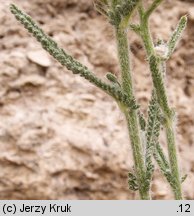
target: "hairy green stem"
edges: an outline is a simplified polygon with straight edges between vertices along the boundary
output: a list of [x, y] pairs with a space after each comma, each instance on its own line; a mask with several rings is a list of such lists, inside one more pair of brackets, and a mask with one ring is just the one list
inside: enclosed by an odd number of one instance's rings
[[127, 30], [121, 28], [117, 28], [116, 31], [116, 36], [118, 48], [118, 54], [120, 63], [122, 80], [122, 87], [124, 91], [128, 96], [131, 100], [134, 95], [133, 92], [133, 88], [131, 72], [130, 66], [129, 53], [129, 46], [127, 36]]
[[173, 176], [173, 184], [174, 182], [173, 190], [175, 197], [176, 200], [181, 200], [183, 199], [182, 195], [181, 184], [181, 180], [179, 172], [177, 157], [177, 152], [175, 144], [175, 130], [173, 124], [173, 122], [169, 122], [169, 124], [167, 124], [165, 128], [166, 132], [167, 141], [168, 145], [168, 151], [170, 163], [172, 176]]
[[[140, 137], [140, 129], [138, 119], [137, 111], [135, 110], [131, 110], [127, 107], [126, 106], [122, 108], [122, 110], [125, 115], [127, 121], [129, 133], [130, 138], [132, 147], [133, 154], [137, 179], [140, 198], [144, 200], [150, 199], [149, 190], [145, 185], [146, 179], [146, 172], [144, 159], [142, 145]], [[129, 49], [126, 29], [118, 28], [116, 28], [116, 36], [118, 48], [118, 54], [120, 62], [122, 81], [122, 86], [123, 90], [128, 96], [131, 100], [134, 97], [132, 81], [130, 66], [129, 53]]]
[[149, 28], [148, 20], [146, 19], [145, 19], [143, 15], [141, 15], [141, 19], [140, 32], [141, 32], [140, 34], [142, 38], [145, 48], [145, 49], [147, 53], [148, 57], [154, 54], [154, 46], [151, 36]]
[[145, 15], [147, 14], [142, 14], [142, 10], [139, 10], [141, 14], [140, 13], [141, 25], [140, 23], [141, 32], [140, 34], [142, 38], [147, 54], [149, 61], [154, 87], [156, 91], [157, 97], [158, 102], [163, 113], [166, 121], [165, 126], [166, 135], [168, 147], [168, 151], [170, 163], [171, 173], [173, 177], [174, 183], [173, 190], [175, 198], [175, 199], [180, 200], [182, 199], [181, 183], [178, 165], [177, 156], [177, 152], [175, 142], [175, 127], [173, 126], [174, 122], [173, 117], [173, 111], [170, 109], [167, 95], [164, 81], [164, 77], [161, 70], [160, 71], [161, 66], [161, 62], [160, 60], [156, 55], [154, 48], [153, 40], [151, 35], [149, 31], [148, 16]]
[[156, 8], [160, 5], [163, 0], [154, 0], [153, 2], [146, 12], [146, 18], [148, 18]]
[[[14, 5], [11, 5], [11, 11], [19, 21], [41, 44], [43, 48], [59, 62], [69, 70], [81, 76], [110, 95], [116, 100], [125, 116], [127, 122], [132, 148], [135, 170], [135, 174], [129, 172], [129, 187], [133, 190], [139, 190], [140, 198], [144, 200], [150, 199], [150, 185], [154, 168], [151, 157], [153, 153], [161, 169], [172, 187], [176, 199], [182, 199], [181, 182], [179, 172], [175, 142], [175, 138], [174, 111], [170, 108], [166, 91], [164, 76], [165, 66], [165, 62], [170, 56], [174, 50], [177, 42], [186, 25], [187, 17], [183, 16], [167, 45], [169, 51], [164, 56], [160, 56], [155, 50], [152, 37], [149, 31], [149, 25], [148, 21], [151, 14], [163, 0], [154, 0], [145, 12], [142, 0], [97, 0], [96, 5], [97, 9], [108, 18], [109, 22], [114, 26], [116, 33], [117, 45], [121, 71], [121, 84], [113, 74], [107, 74], [107, 78], [111, 84], [105, 82], [99, 78], [86, 67], [79, 62], [70, 55], [66, 53], [66, 51], [59, 47], [55, 41], [43, 32], [33, 20]], [[130, 66], [130, 58], [129, 47], [126, 30], [128, 25], [142, 38], [147, 54], [154, 86], [155, 98], [150, 105], [150, 111], [148, 119], [148, 126], [146, 126], [145, 120], [140, 114], [139, 107], [136, 103], [133, 87], [132, 76]], [[157, 114], [162, 110], [163, 114], [163, 124], [165, 128], [168, 147], [170, 165], [160, 147], [158, 141], [160, 126], [160, 121]], [[141, 21], [139, 25], [129, 23], [131, 16], [138, 6]], [[147, 131], [146, 135], [147, 139], [145, 144], [141, 135], [145, 135], [145, 131]]]

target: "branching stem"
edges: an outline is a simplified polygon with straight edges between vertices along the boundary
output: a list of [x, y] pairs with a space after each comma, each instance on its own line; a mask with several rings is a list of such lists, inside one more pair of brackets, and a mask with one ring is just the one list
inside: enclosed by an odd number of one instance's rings
[[[136, 174], [138, 183], [139, 191], [141, 199], [145, 200], [150, 199], [149, 190], [146, 186], [146, 172], [143, 153], [142, 145], [140, 137], [140, 128], [139, 128], [137, 112], [136, 110], [131, 110], [127, 107], [125, 106], [122, 111], [124, 112], [127, 121], [129, 132], [133, 153]], [[118, 54], [120, 62], [122, 81], [122, 85], [123, 91], [127, 94], [129, 98], [133, 98], [134, 96], [132, 82], [131, 72], [130, 67], [128, 42], [126, 29], [125, 29], [120, 28], [116, 29], [116, 36], [118, 48]]]
[[155, 52], [154, 47], [153, 40], [149, 30], [149, 25], [148, 20], [149, 16], [153, 11], [160, 3], [162, 1], [156, 0], [147, 12], [143, 12], [142, 6], [139, 10], [141, 23], [140, 25], [141, 31], [141, 37], [143, 41], [149, 61], [154, 87], [156, 91], [157, 97], [157, 99], [166, 121], [165, 126], [166, 135], [168, 147], [168, 151], [170, 163], [171, 173], [174, 179], [174, 187], [172, 188], [174, 193], [175, 199], [180, 200], [182, 199], [181, 183], [178, 165], [177, 158], [177, 152], [175, 142], [175, 136], [174, 117], [174, 113], [169, 106], [168, 98], [167, 95], [164, 81], [164, 77], [161, 70], [160, 71], [161, 66], [161, 62], [159, 58], [157, 56]]
[[146, 18], [148, 18], [153, 12], [161, 3], [163, 0], [154, 0], [152, 4], [150, 6], [146, 12], [145, 16], [146, 14]]
[[[186, 25], [187, 20], [186, 16], [182, 17], [179, 23], [167, 45], [168, 50], [164, 56], [160, 56], [156, 51], [149, 29], [149, 18], [152, 13], [163, 0], [153, 0], [146, 12], [143, 6], [143, 0], [96, 0], [96, 7], [100, 12], [106, 16], [115, 29], [116, 39], [121, 72], [121, 82], [119, 82], [115, 76], [109, 73], [106, 75], [111, 84], [105, 82], [99, 78], [86, 67], [75, 59], [64, 50], [58, 46], [56, 42], [50, 37], [33, 21], [31, 17], [24, 13], [14, 5], [11, 5], [11, 11], [19, 22], [23, 24], [26, 29], [41, 43], [42, 47], [60, 63], [75, 74], [79, 75], [87, 80], [114, 98], [124, 114], [127, 122], [134, 160], [135, 173], [129, 173], [129, 189], [139, 190], [140, 198], [144, 200], [150, 199], [150, 187], [154, 168], [151, 157], [153, 152], [155, 158], [164, 174], [172, 187], [176, 199], [182, 199], [181, 184], [181, 180], [179, 172], [175, 142], [175, 132], [174, 119], [175, 115], [174, 111], [170, 108], [166, 91], [165, 82], [165, 62], [171, 55], [174, 50], [179, 39]], [[154, 97], [150, 104], [149, 114], [147, 127], [145, 119], [140, 114], [139, 107], [136, 103], [133, 87], [133, 83], [130, 64], [130, 54], [127, 36], [127, 25], [142, 38], [146, 51], [154, 86]], [[160, 120], [158, 120], [158, 116], [162, 110], [163, 124], [165, 128], [169, 157], [169, 163], [159, 145]], [[140, 24], [131, 24], [131, 17], [136, 10], [139, 10], [140, 20]], [[146, 134], [146, 141], [144, 138]]]

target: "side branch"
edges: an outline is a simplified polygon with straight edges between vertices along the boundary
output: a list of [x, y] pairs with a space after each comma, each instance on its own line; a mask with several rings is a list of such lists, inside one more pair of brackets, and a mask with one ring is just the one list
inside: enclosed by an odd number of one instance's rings
[[163, 0], [154, 0], [154, 1], [151, 5], [147, 10], [145, 14], [146, 17], [148, 18], [153, 12], [161, 3]]
[[168, 50], [167, 59], [170, 58], [170, 57], [174, 51], [178, 42], [180, 39], [184, 30], [185, 30], [187, 22], [187, 16], [182, 16], [177, 26], [170, 39], [167, 45], [168, 46]]
[[11, 8], [11, 12], [15, 15], [16, 19], [20, 21], [29, 32], [33, 34], [33, 35], [41, 44], [43, 48], [59, 62], [69, 70], [73, 72], [74, 74], [78, 74], [82, 77], [83, 77], [90, 82], [104, 91], [108, 94], [112, 96], [118, 102], [120, 102], [126, 105], [130, 108], [134, 107], [137, 108], [134, 104], [134, 99], [133, 101], [128, 99], [127, 95], [119, 88], [108, 84], [103, 81], [99, 78], [94, 75], [87, 67], [83, 65], [65, 52], [62, 48], [58, 47], [57, 43], [44, 33], [42, 29], [39, 28], [37, 24], [33, 21], [31, 17], [24, 13], [20, 10], [14, 5], [11, 5], [10, 10]]

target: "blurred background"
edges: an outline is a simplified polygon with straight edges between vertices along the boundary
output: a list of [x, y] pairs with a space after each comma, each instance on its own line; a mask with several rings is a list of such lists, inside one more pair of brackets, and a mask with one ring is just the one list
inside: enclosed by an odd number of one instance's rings
[[[72, 74], [51, 58], [15, 19], [9, 11], [9, 4], [13, 2], [32, 16], [39, 23], [46, 33], [53, 37], [65, 50], [86, 65], [100, 77], [104, 79], [105, 75], [109, 71], [117, 75], [119, 72], [114, 35], [111, 27], [103, 17], [94, 11], [93, 0], [0, 0], [0, 171], [0, 199], [138, 199], [137, 194], [128, 190], [127, 177], [128, 171], [133, 169], [133, 162], [125, 122], [115, 102], [108, 96], [81, 78]], [[151, 17], [151, 29], [155, 42], [159, 38], [167, 41], [181, 16], [187, 14], [189, 18], [188, 26], [172, 58], [168, 63], [167, 82], [169, 96], [171, 104], [178, 111], [177, 132], [177, 141], [182, 175], [189, 174], [183, 185], [185, 199], [194, 199], [194, 59], [194, 0], [164, 0], [164, 2]], [[152, 86], [150, 76], [144, 51], [141, 42], [134, 33], [129, 32], [130, 47], [132, 52], [132, 64], [136, 95], [145, 115]], [[173, 199], [172, 194], [166, 181], [157, 168], [152, 186], [152, 193], [153, 199]], [[161, 133], [161, 143], [166, 150], [165, 136]]]

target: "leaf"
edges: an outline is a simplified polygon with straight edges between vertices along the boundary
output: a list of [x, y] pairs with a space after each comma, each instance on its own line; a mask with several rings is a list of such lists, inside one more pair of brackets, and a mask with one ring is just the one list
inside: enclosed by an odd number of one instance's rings
[[150, 181], [152, 176], [152, 175], [154, 167], [153, 168], [152, 156], [156, 143], [158, 142], [160, 130], [160, 124], [159, 117], [160, 111], [158, 103], [154, 91], [153, 91], [151, 100], [149, 105], [148, 116], [148, 120], [146, 130], [146, 154], [145, 159], [147, 171], [147, 176]]
[[[158, 150], [155, 147], [154, 152], [154, 157], [157, 163], [160, 168], [161, 171], [166, 178], [169, 183], [173, 189], [174, 187], [174, 178], [171, 173], [170, 167], [168, 163], [166, 163], [167, 160], [165, 159], [164, 161], [162, 158], [164, 155], [165, 154], [161, 154], [163, 155], [161, 158], [161, 156]], [[159, 143], [156, 145], [159, 146]]]
[[132, 13], [140, 1], [141, 0], [123, 0], [120, 5], [117, 6], [117, 9], [120, 14], [124, 17], [130, 15], [128, 14], [132, 14]]
[[113, 6], [108, 13], [108, 15], [110, 19], [110, 23], [118, 27], [121, 23], [123, 21], [127, 26], [128, 21], [133, 13], [137, 6], [140, 1], [141, 0], [112, 0], [112, 4]]
[[181, 183], [182, 183], [187, 179], [188, 175], [186, 173], [181, 179]]
[[168, 51], [167, 58], [169, 58], [171, 56], [175, 49], [178, 42], [181, 37], [183, 32], [186, 27], [187, 23], [187, 16], [182, 16], [177, 26], [170, 39], [168, 43]]
[[106, 76], [107, 79], [113, 83], [118, 84], [118, 82], [117, 78], [114, 74], [110, 73], [107, 73]]
[[165, 87], [163, 79], [164, 75], [161, 72], [159, 67], [160, 63], [161, 63], [160, 58], [156, 57], [155, 55], [151, 55], [149, 58], [149, 63], [150, 69], [152, 76], [153, 82], [157, 97], [157, 100], [165, 116], [169, 117], [170, 119], [172, 116], [172, 112], [169, 107], [168, 103], [168, 99], [165, 90], [166, 90]]
[[160, 146], [159, 142], [157, 142], [155, 148], [158, 155], [158, 157], [165, 168], [165, 169], [170, 170], [170, 166], [168, 161], [161, 146]]
[[141, 130], [144, 131], [146, 130], [146, 123], [143, 113], [142, 114], [139, 110], [138, 114], [140, 126]]
[[94, 6], [97, 11], [103, 15], [108, 16], [108, 12], [107, 14], [108, 8], [108, 1], [106, 0], [95, 0], [94, 2]]
[[128, 181], [129, 189], [134, 190], [132, 191], [137, 191], [138, 190], [138, 186], [137, 179], [135, 175], [133, 173], [129, 172], [128, 175]]
[[73, 72], [74, 74], [78, 74], [104, 91], [108, 94], [112, 96], [117, 101], [126, 105], [130, 107], [134, 106], [134, 101], [129, 99], [128, 98], [127, 94], [122, 91], [116, 87], [108, 84], [103, 81], [97, 77], [85, 66], [66, 53], [63, 49], [58, 46], [56, 42], [52, 40], [49, 36], [44, 33], [42, 29], [38, 27], [38, 25], [34, 22], [30, 16], [24, 13], [20, 10], [14, 5], [12, 4], [10, 8], [11, 12], [15, 15], [16, 19], [20, 21], [24, 26], [41, 44], [43, 48], [59, 62], [69, 70]]

